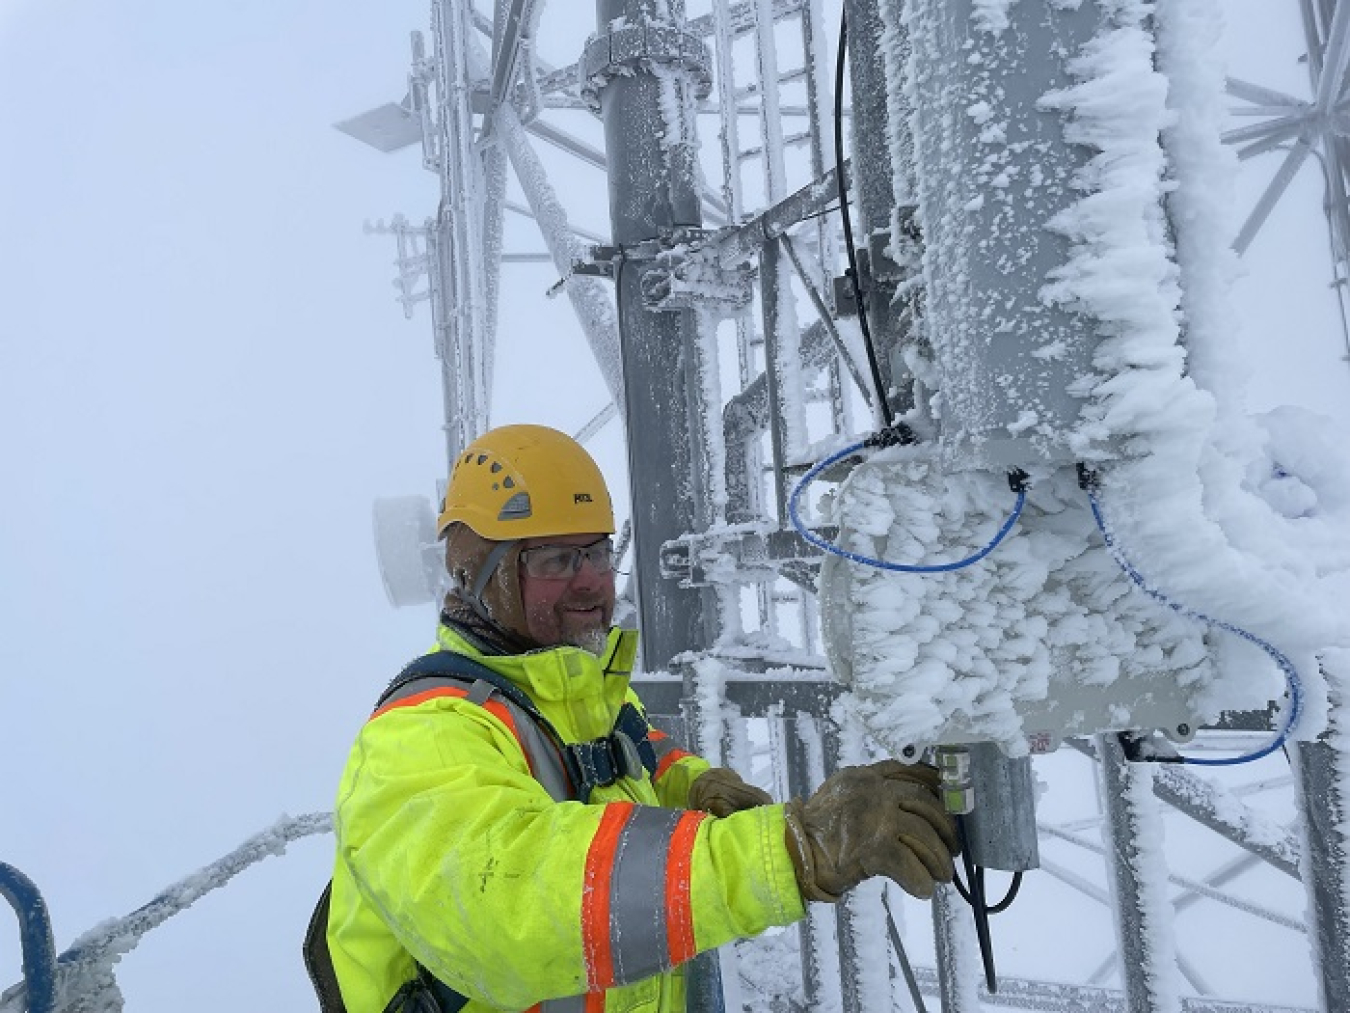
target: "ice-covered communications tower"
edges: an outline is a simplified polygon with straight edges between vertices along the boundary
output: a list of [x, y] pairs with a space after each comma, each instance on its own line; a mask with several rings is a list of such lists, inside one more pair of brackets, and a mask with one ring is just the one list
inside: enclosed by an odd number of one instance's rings
[[[814, 911], [800, 935], [746, 944], [722, 960], [728, 1008], [905, 1009], [936, 993], [948, 1013], [973, 1013], [981, 1002], [1031, 1009], [1258, 1010], [1206, 975], [1171, 913], [1197, 902], [1168, 897], [1159, 798], [1308, 894], [1315, 984], [1264, 998], [1350, 1009], [1343, 787], [1337, 721], [1350, 631], [1336, 606], [1348, 571], [1344, 461], [1315, 423], [1291, 410], [1249, 417], [1233, 369], [1235, 263], [1310, 150], [1326, 162], [1334, 223], [1344, 218], [1338, 111], [1345, 90], [1349, 7], [1311, 0], [1302, 9], [1314, 97], [1309, 103], [1227, 77], [1220, 58], [1221, 0], [689, 0], [600, 0], [582, 38], [574, 5], [498, 0], [491, 19], [463, 1], [435, 0], [431, 51], [418, 37], [409, 99], [343, 126], [386, 149], [417, 142], [442, 183], [441, 213], [421, 228], [398, 224], [405, 301], [416, 301], [423, 265], [445, 378], [449, 456], [487, 422], [502, 291], [565, 291], [612, 399], [579, 434], [588, 440], [622, 417], [631, 490], [632, 600], [644, 632], [645, 699], [708, 755], [750, 769], [781, 793], [802, 794], [837, 765], [934, 750], [966, 827], [975, 919], [952, 891], [937, 899], [933, 961], [901, 959], [902, 931], [876, 886], [834, 911]], [[1116, 945], [1097, 971], [995, 969], [983, 870], [1037, 868], [1113, 911]], [[409, 605], [438, 597], [427, 500], [408, 497], [380, 505], [376, 528], [390, 600]], [[1064, 744], [1095, 758], [1108, 870], [1097, 885], [1040, 851], [1084, 841], [1078, 822], [1037, 816], [1034, 795], [1056, 812]], [[1176, 760], [1226, 763], [1289, 748], [1304, 808], [1300, 829], [1275, 824]], [[1238, 161], [1284, 145], [1291, 153], [1242, 229], [1231, 211]], [[1237, 903], [1222, 888], [1249, 865], [1182, 882], [1208, 904]], [[1299, 920], [1242, 900], [1248, 915], [1297, 931]], [[1069, 920], [1028, 888], [1016, 909]], [[1253, 120], [1221, 143], [1234, 96]], [[533, 221], [547, 252], [513, 252]], [[1332, 228], [1338, 265], [1347, 236]]]

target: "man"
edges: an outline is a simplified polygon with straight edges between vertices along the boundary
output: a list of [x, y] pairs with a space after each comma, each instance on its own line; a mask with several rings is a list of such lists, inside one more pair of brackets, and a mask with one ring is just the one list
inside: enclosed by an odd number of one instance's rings
[[[888, 762], [837, 772], [810, 800], [779, 805], [728, 769], [713, 768], [654, 731], [648, 765], [624, 759], [637, 737], [647, 749], [645, 722], [632, 729], [637, 699], [629, 686], [637, 634], [610, 627], [615, 600], [612, 507], [602, 475], [586, 451], [564, 434], [540, 426], [509, 426], [490, 431], [465, 450], [454, 465], [439, 526], [453, 587], [444, 604], [436, 651], [453, 652], [490, 670], [468, 686], [414, 681], [388, 695], [359, 735], [342, 778], [336, 812], [338, 846], [326, 940], [348, 1013], [422, 1010], [675, 1013], [685, 1009], [684, 968], [696, 954], [804, 917], [804, 900], [833, 901], [869, 875], [886, 874], [919, 897], [951, 878], [956, 843], [951, 821], [938, 801], [932, 768]], [[608, 783], [586, 774], [596, 744], [623, 770]]]

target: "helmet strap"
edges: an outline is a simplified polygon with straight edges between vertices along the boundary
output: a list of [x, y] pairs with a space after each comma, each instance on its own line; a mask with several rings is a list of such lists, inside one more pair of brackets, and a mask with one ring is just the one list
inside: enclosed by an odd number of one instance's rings
[[481, 595], [503, 558], [517, 543], [518, 539], [496, 542], [480, 568], [468, 595], [468, 603], [480, 617], [490, 622], [494, 621], [483, 603]]

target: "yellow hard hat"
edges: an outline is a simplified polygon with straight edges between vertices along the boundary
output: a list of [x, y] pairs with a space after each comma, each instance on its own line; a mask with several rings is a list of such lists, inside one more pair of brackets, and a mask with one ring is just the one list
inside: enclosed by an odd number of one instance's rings
[[570, 436], [548, 427], [533, 425], [513, 425], [494, 428], [471, 443], [456, 459], [450, 477], [443, 508], [438, 523], [438, 537], [444, 537], [449, 526], [459, 521], [483, 538], [496, 541], [586, 533], [614, 533], [615, 527], [610, 495], [600, 470], [588, 452]]

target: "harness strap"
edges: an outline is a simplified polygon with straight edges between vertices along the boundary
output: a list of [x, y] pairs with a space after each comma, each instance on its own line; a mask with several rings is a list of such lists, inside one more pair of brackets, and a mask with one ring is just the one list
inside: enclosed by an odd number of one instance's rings
[[482, 600], [482, 593], [505, 555], [517, 544], [517, 540], [506, 540], [497, 543], [491, 550], [482, 565], [472, 587], [469, 591], [469, 604], [481, 617], [490, 621], [491, 618]]
[[484, 680], [479, 679], [472, 684], [466, 697], [468, 701], [478, 706], [485, 706], [495, 690], [494, 686]]
[[657, 768], [656, 752], [650, 740], [650, 727], [638, 709], [630, 703], [625, 703], [620, 712], [613, 731], [606, 737], [567, 746], [582, 774], [582, 782], [587, 788], [587, 795], [592, 787], [610, 785], [621, 777], [640, 779], [645, 771], [650, 776], [654, 776]]
[[440, 650], [421, 656], [410, 663], [391, 682], [377, 702], [376, 711], [416, 682], [430, 680], [449, 680], [459, 685], [469, 684], [467, 699], [482, 707], [494, 693], [498, 693], [528, 715], [554, 742], [562, 754], [565, 769], [580, 801], [587, 802], [594, 788], [612, 785], [621, 777], [640, 779], [644, 773], [654, 778], [658, 762], [655, 749], [650, 740], [650, 726], [638, 708], [630, 703], [623, 704], [610, 735], [582, 743], [567, 743], [527, 695], [504, 676], [472, 658], [453, 651]]
[[652, 729], [641, 711], [631, 703], [625, 703], [621, 709], [616, 722], [616, 730], [624, 733], [636, 746], [640, 762], [650, 777], [654, 778], [658, 762], [655, 747], [651, 739]]

